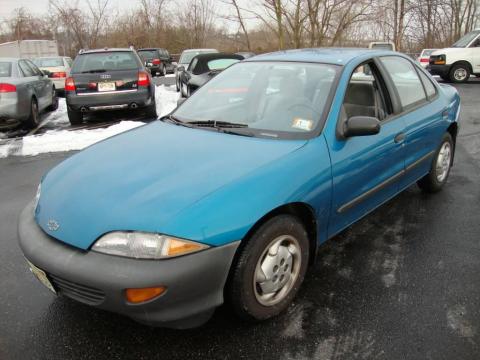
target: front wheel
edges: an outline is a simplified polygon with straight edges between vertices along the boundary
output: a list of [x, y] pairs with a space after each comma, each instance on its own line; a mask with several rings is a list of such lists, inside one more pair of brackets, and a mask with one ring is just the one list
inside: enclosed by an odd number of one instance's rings
[[453, 160], [454, 146], [451, 135], [447, 132], [443, 136], [441, 144], [436, 153], [431, 165], [430, 172], [424, 177], [417, 182], [418, 186], [424, 191], [430, 193], [439, 192], [447, 181]]
[[466, 65], [468, 64], [459, 63], [461, 64], [456, 64], [451, 68], [450, 73], [450, 80], [455, 83], [464, 83], [468, 81], [470, 76], [470, 71], [469, 66]]
[[309, 256], [309, 242], [307, 233], [302, 223], [298, 218], [288, 215], [279, 215], [269, 220], [261, 226], [246, 243], [232, 266], [229, 282], [227, 286], [227, 295], [234, 311], [243, 319], [253, 321], [265, 320], [279, 314], [289, 306], [299, 289], [303, 281], [307, 269]]

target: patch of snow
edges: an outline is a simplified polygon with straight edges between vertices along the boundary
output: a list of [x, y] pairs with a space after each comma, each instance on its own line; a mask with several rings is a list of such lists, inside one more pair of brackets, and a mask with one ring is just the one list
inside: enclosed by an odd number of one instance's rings
[[[80, 150], [102, 140], [115, 135], [139, 126], [144, 125], [144, 122], [136, 121], [125, 121], [103, 128], [98, 128], [90, 129], [86, 128], [80, 129], [68, 129], [70, 125], [68, 118], [65, 98], [59, 99], [59, 108], [54, 112], [47, 115], [40, 126], [41, 127], [45, 126], [54, 127], [54, 130], [49, 130], [42, 134], [25, 136], [23, 139], [12, 139], [14, 140], [3, 139], [0, 145], [0, 158], [4, 158], [12, 155], [23, 156], [32, 156], [44, 153]], [[163, 116], [169, 113], [176, 108], [179, 96], [174, 87], [161, 85], [156, 87], [155, 97], [158, 116]]]

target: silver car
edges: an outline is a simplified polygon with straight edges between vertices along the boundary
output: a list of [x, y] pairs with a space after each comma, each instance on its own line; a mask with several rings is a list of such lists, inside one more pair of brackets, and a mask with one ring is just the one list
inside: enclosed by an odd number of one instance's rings
[[39, 122], [39, 113], [45, 110], [52, 111], [58, 109], [58, 99], [56, 95], [55, 87], [51, 80], [34, 64], [29, 59], [5, 58], [0, 58], [0, 125], [22, 123], [31, 128], [38, 126]]

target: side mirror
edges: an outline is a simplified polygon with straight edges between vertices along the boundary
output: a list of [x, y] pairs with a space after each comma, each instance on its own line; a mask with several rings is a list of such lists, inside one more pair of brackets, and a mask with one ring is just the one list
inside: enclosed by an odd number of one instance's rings
[[187, 98], [182, 98], [182, 97], [178, 99], [177, 102], [177, 107], [178, 107], [185, 102]]
[[181, 66], [177, 67], [177, 69], [178, 72], [182, 72], [186, 69], [185, 68], [184, 66]]
[[380, 122], [377, 118], [373, 117], [363, 116], [354, 116], [346, 120], [344, 127], [344, 137], [363, 136], [374, 135], [380, 133]]
[[41, 70], [43, 75], [45, 76], [43, 77], [50, 77], [50, 76], [52, 73], [50, 71], [46, 70]]

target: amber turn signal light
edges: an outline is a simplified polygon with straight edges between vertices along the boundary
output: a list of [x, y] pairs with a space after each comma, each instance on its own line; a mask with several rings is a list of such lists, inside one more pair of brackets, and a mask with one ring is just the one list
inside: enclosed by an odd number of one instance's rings
[[136, 304], [148, 301], [154, 299], [162, 294], [166, 291], [166, 287], [160, 286], [159, 287], [141, 288], [134, 288], [126, 289], [125, 294], [126, 299], [130, 303]]

